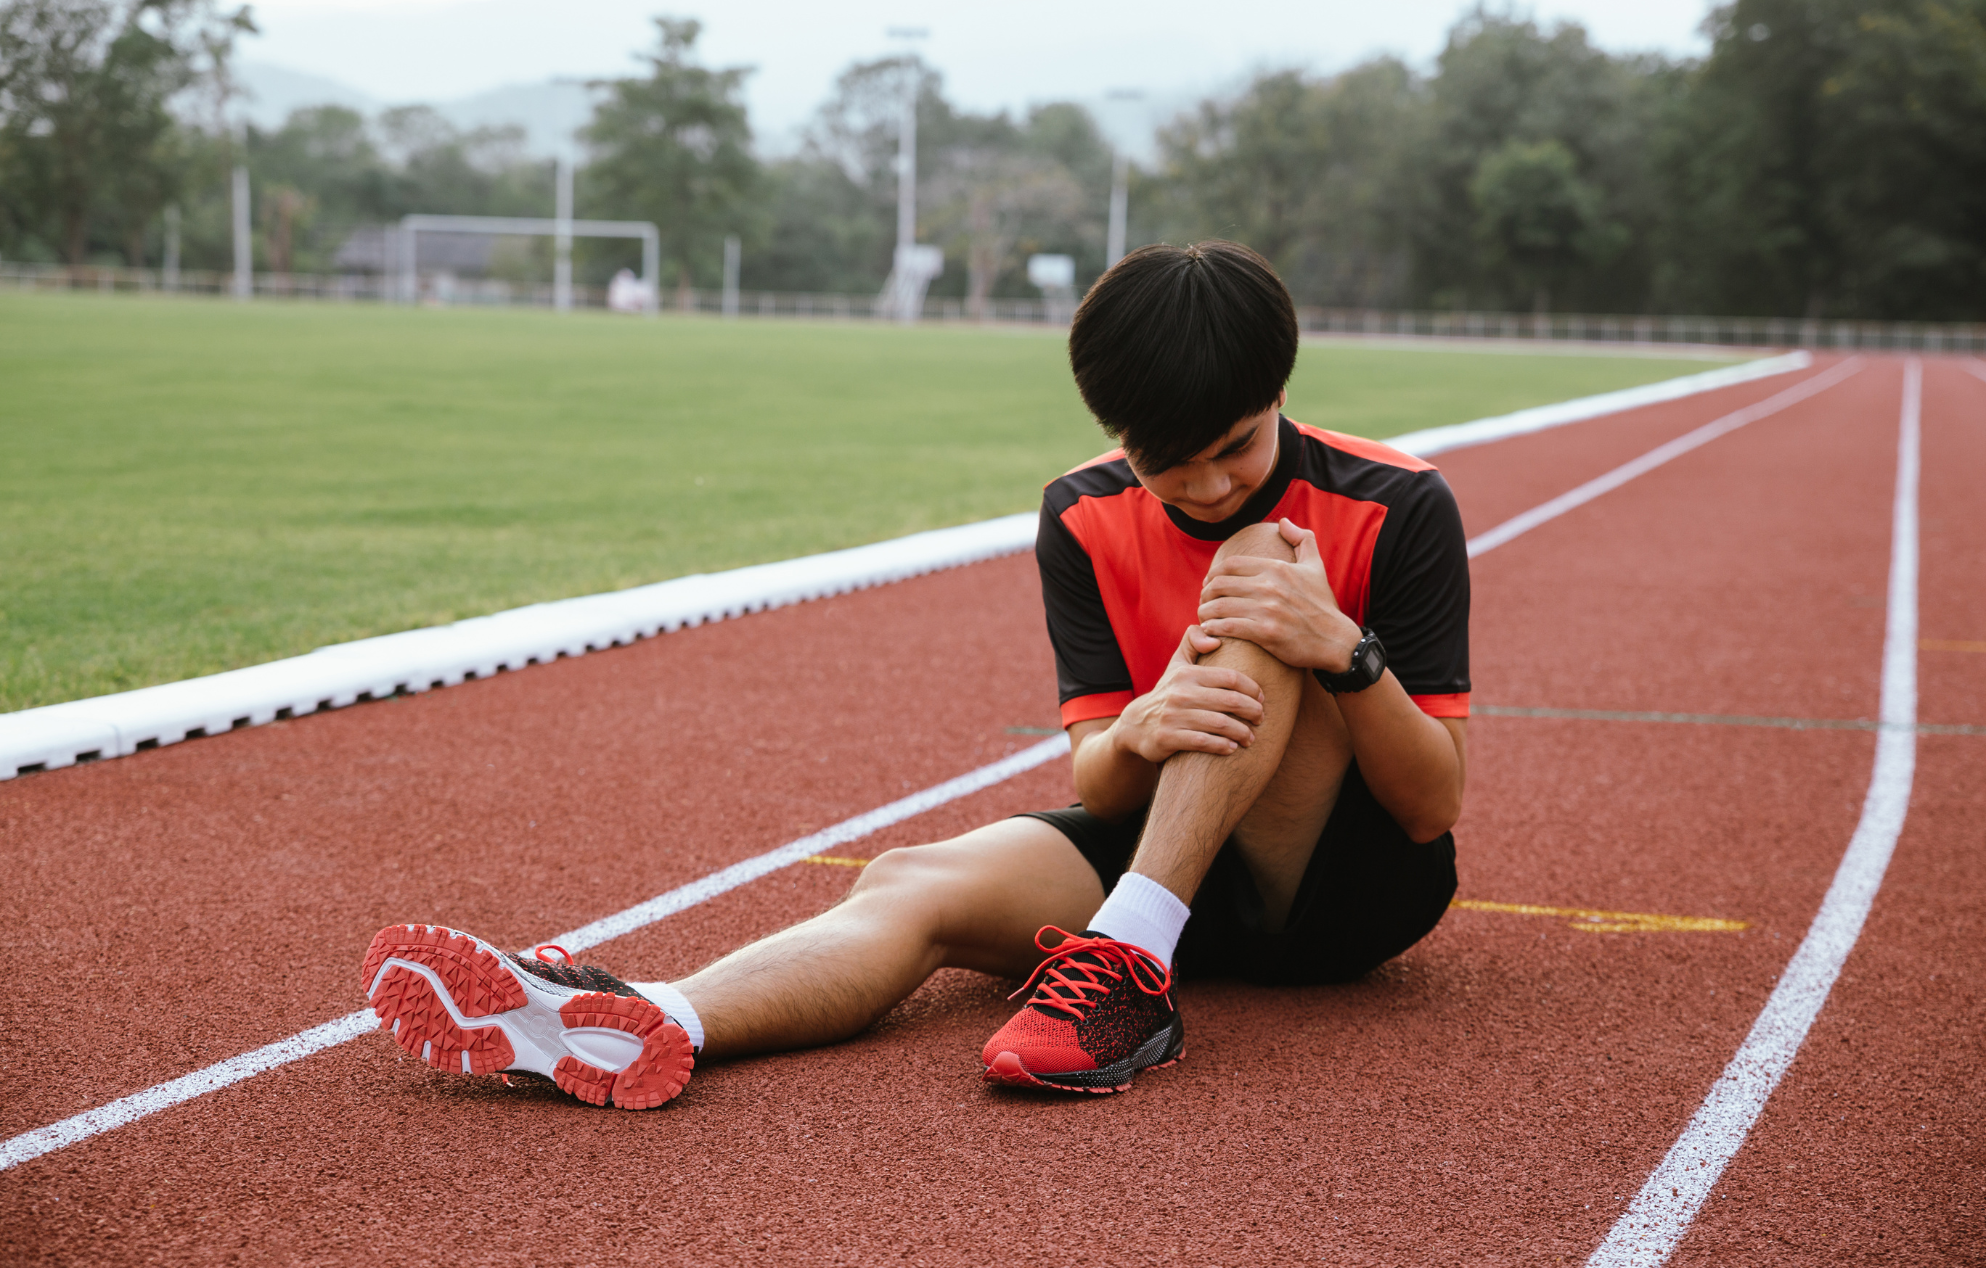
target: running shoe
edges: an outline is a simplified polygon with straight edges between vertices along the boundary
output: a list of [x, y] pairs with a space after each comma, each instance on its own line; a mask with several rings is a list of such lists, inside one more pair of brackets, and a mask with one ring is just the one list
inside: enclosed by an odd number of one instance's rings
[[677, 1095], [691, 1076], [695, 1055], [687, 1033], [656, 1004], [604, 969], [576, 964], [562, 948], [541, 945], [528, 956], [507, 952], [471, 935], [438, 926], [394, 925], [374, 936], [363, 963], [363, 987], [376, 1015], [402, 1048], [439, 1070], [482, 1075], [536, 1075], [585, 1102], [633, 1110], [655, 1108]]
[[[1148, 951], [1089, 931], [1077, 936], [1050, 925], [1037, 933], [1036, 945], [1049, 955], [1015, 994], [1037, 988], [1022, 1010], [988, 1041], [982, 1054], [986, 1080], [1000, 1084], [1100, 1093], [1126, 1091], [1136, 1071], [1169, 1067], [1183, 1057], [1184, 1023], [1172, 999], [1170, 970]], [[1061, 937], [1054, 945], [1043, 940], [1051, 933]]]

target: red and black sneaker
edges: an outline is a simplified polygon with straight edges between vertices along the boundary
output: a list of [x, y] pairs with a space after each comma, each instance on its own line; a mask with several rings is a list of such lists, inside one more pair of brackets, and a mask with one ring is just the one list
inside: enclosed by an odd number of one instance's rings
[[568, 1093], [593, 1104], [640, 1110], [659, 1106], [681, 1092], [695, 1064], [689, 1035], [662, 1008], [604, 969], [575, 964], [562, 948], [542, 945], [527, 958], [450, 928], [396, 924], [374, 937], [362, 965], [364, 991], [376, 1014], [402, 1048], [438, 1069], [468, 1074], [533, 1075], [549, 1080]]
[[[1168, 1067], [1183, 1057], [1184, 1023], [1170, 995], [1171, 977], [1167, 967], [1146, 950], [1090, 932], [1077, 936], [1050, 925], [1038, 932], [1035, 945], [1050, 953], [1016, 995], [1038, 982], [1034, 995], [1014, 1018], [988, 1041], [982, 1053], [986, 1080], [1009, 1085], [1101, 1093], [1127, 1090], [1136, 1071]], [[1062, 939], [1052, 946], [1042, 940], [1050, 932]]]

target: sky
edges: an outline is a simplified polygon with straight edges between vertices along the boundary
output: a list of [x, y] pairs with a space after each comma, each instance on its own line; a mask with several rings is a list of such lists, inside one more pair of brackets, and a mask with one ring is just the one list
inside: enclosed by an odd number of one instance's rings
[[[1023, 109], [1032, 102], [1073, 99], [1094, 105], [1107, 129], [1131, 144], [1196, 98], [1239, 85], [1254, 70], [1295, 66], [1326, 74], [1380, 53], [1397, 54], [1422, 67], [1430, 63], [1450, 26], [1471, 4], [1457, 0], [1078, 0], [987, 0], [974, 4], [884, 0], [488, 0], [254, 0], [253, 11], [263, 34], [241, 41], [239, 58], [331, 80], [384, 103], [444, 102], [511, 85], [638, 74], [636, 54], [656, 43], [651, 17], [659, 11], [703, 21], [699, 50], [706, 65], [754, 65], [746, 93], [762, 148], [783, 151], [830, 91], [835, 75], [850, 63], [914, 47], [945, 76], [948, 97], [968, 109]], [[1576, 19], [1602, 48], [1694, 55], [1706, 50], [1698, 31], [1709, 0], [1542, 0], [1519, 9], [1546, 23]], [[890, 37], [891, 28], [924, 28], [929, 36], [911, 42]]]

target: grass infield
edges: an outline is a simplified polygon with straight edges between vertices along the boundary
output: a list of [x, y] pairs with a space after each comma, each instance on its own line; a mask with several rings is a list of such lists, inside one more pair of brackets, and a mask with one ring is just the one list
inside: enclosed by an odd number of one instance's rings
[[[499, 609], [830, 549], [1032, 508], [1045, 480], [1108, 446], [1075, 397], [1059, 339], [1045, 331], [679, 319], [640, 321], [594, 313], [399, 309], [157, 298], [0, 294], [0, 712], [240, 667], [359, 637], [442, 623]], [[1291, 390], [1290, 415], [1313, 424], [1378, 437], [1671, 377], [1714, 364], [1629, 357], [1529, 355], [1306, 345]]]

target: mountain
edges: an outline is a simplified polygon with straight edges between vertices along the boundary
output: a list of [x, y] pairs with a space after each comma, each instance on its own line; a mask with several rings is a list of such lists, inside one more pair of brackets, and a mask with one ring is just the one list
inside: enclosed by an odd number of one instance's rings
[[[589, 122], [599, 92], [576, 80], [553, 80], [540, 83], [504, 86], [452, 101], [427, 103], [457, 128], [515, 125], [524, 128], [526, 153], [551, 158], [562, 148], [572, 147], [572, 132]], [[260, 128], [277, 129], [296, 109], [325, 104], [345, 106], [372, 117], [393, 103], [386, 103], [333, 80], [267, 63], [244, 61], [234, 67], [236, 79], [246, 93], [238, 112]]]

